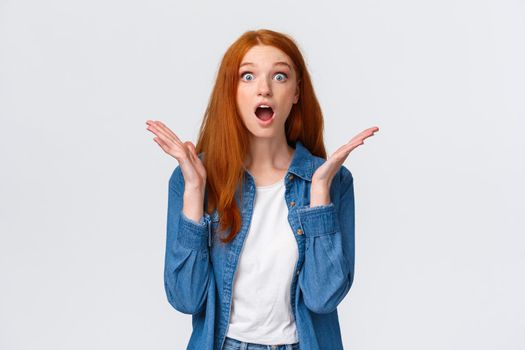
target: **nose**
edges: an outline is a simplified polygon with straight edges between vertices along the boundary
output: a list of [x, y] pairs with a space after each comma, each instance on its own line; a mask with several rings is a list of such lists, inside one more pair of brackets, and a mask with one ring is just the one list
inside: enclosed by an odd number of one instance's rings
[[269, 83], [268, 82], [266, 78], [264, 78], [259, 80], [258, 91], [258, 95], [267, 96], [271, 96], [272, 92], [271, 91], [271, 84]]

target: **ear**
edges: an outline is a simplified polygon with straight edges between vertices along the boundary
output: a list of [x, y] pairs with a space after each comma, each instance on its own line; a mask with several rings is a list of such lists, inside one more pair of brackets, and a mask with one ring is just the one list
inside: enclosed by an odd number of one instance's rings
[[300, 80], [298, 80], [297, 83], [296, 91], [294, 97], [294, 102], [292, 103], [296, 104], [298, 101], [300, 94]]

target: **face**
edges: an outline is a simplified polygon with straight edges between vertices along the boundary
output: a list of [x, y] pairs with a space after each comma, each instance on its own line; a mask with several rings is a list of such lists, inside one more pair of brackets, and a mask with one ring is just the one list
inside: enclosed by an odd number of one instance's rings
[[[272, 46], [262, 45], [256, 45], [249, 50], [242, 59], [239, 69], [239, 79], [237, 93], [237, 108], [245, 125], [254, 137], [267, 138], [284, 136], [284, 125], [292, 107], [299, 100], [299, 92], [297, 78], [291, 59], [282, 51]], [[257, 108], [262, 104], [271, 108]]]

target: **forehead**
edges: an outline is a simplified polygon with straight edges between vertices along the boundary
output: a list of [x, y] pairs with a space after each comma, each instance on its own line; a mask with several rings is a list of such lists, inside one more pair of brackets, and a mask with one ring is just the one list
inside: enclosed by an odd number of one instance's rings
[[288, 64], [291, 68], [293, 65], [291, 59], [281, 50], [273, 46], [265, 45], [256, 45], [249, 49], [241, 61], [241, 66], [272, 66], [276, 64], [280, 64], [283, 65]]

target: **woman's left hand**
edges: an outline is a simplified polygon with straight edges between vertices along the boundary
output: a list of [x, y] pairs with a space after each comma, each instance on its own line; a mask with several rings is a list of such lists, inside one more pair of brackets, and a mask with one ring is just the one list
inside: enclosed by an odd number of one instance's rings
[[352, 150], [363, 144], [365, 139], [373, 135], [380, 129], [377, 127], [372, 127], [367, 129], [366, 129], [355, 136], [347, 143], [338, 149], [317, 169], [313, 175], [312, 180], [310, 200], [310, 207], [318, 205], [325, 205], [330, 203], [330, 188], [333, 178]]

